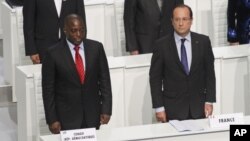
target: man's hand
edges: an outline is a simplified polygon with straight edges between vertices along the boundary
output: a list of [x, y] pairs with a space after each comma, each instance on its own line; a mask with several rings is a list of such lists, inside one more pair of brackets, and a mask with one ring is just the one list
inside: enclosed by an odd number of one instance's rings
[[107, 124], [108, 123], [110, 119], [110, 115], [105, 114], [101, 114], [100, 117], [100, 123], [103, 124]]
[[55, 134], [59, 134], [61, 129], [61, 125], [60, 122], [57, 121], [49, 125], [49, 129], [51, 132], [51, 133]]
[[35, 64], [39, 64], [40, 63], [40, 59], [39, 54], [33, 54], [35, 55], [31, 55], [30, 57], [34, 65]]
[[161, 111], [163, 112], [156, 112], [156, 117], [157, 121], [162, 122], [163, 122], [163, 123], [167, 121], [167, 117], [165, 111]]
[[131, 50], [130, 55], [138, 55], [139, 53], [139, 51], [137, 50], [133, 51], [132, 52]]
[[205, 113], [205, 117], [211, 116], [213, 111], [213, 104], [205, 104], [204, 111]]

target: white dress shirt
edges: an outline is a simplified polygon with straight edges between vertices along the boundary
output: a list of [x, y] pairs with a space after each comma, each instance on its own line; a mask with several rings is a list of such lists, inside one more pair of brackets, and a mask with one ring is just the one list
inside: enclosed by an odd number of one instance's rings
[[[79, 54], [80, 54], [84, 64], [83, 63], [84, 69], [85, 72], [86, 70], [86, 64], [85, 57], [84, 46], [83, 42], [78, 46], [80, 47], [79, 50]], [[75, 48], [74, 50], [75, 45], [74, 45], [69, 41], [67, 39], [67, 43], [70, 49], [72, 57], [73, 57], [74, 63], [75, 61]]]
[[185, 49], [186, 49], [187, 57], [188, 65], [190, 71], [191, 66], [192, 56], [191, 42], [191, 38], [190, 31], [187, 36], [183, 37], [179, 36], [175, 31], [174, 33], [175, 43], [176, 43], [178, 54], [180, 61], [181, 59], [181, 39], [185, 38], [186, 39], [184, 43]]
[[[54, 0], [55, 5], [58, 16], [59, 18], [60, 16], [62, 4], [62, 0]], [[61, 38], [60, 35], [61, 37], [61, 32], [59, 27], [59, 33], [58, 37]]]
[[62, 4], [62, 0], [54, 0], [57, 12], [58, 16], [59, 18], [60, 16]]

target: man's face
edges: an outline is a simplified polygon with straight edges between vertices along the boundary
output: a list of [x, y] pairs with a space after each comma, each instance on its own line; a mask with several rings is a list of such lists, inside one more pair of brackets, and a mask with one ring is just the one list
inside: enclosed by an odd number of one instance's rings
[[174, 10], [173, 15], [172, 24], [176, 33], [181, 36], [184, 37], [189, 33], [192, 23], [192, 18], [191, 20], [190, 14], [188, 8], [184, 7], [179, 7]]
[[69, 21], [64, 30], [65, 34], [67, 38], [72, 44], [77, 45], [78, 45], [83, 41], [84, 37], [84, 32], [85, 32], [83, 23], [79, 20], [78, 19], [74, 19], [70, 21]]

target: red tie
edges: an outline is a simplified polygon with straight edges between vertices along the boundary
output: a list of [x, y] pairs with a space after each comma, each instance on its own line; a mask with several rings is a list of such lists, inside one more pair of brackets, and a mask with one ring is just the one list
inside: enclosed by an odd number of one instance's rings
[[84, 83], [85, 75], [84, 66], [83, 61], [80, 54], [79, 53], [79, 49], [80, 47], [79, 46], [75, 46], [74, 48], [75, 52], [75, 60], [76, 68], [78, 72], [78, 74], [82, 85]]

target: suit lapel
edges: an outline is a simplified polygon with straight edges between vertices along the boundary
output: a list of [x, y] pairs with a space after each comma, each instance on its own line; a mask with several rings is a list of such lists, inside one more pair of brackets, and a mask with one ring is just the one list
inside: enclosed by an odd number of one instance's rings
[[61, 5], [61, 9], [59, 17], [61, 17], [63, 14], [64, 10], [66, 7], [65, 3], [66, 5], [66, 1], [63, 0]]
[[159, 6], [157, 2], [157, 0], [149, 0], [152, 4], [152, 5], [157, 11], [157, 12], [161, 13]]
[[52, 11], [55, 11], [53, 13], [57, 16], [55, 17], [59, 17], [57, 11], [56, 7], [55, 0], [47, 0], [47, 2], [49, 2], [51, 6]]
[[75, 77], [75, 80], [79, 81], [80, 84], [80, 81], [77, 70], [76, 71], [75, 63], [72, 56], [71, 52], [67, 43], [66, 40], [63, 40], [63, 44], [62, 53], [63, 51], [62, 56], [63, 54], [62, 59], [64, 59], [65, 64], [69, 67], [66, 67], [70, 69], [68, 69], [70, 74], [71, 74], [74, 79]]
[[199, 49], [199, 44], [200, 44], [198, 40], [191, 31], [191, 41], [192, 55], [192, 60], [190, 70], [190, 74], [191, 74], [193, 69], [196, 64], [196, 62], [199, 58], [198, 59]]
[[163, 0], [161, 12], [162, 14], [160, 15], [168, 15], [164, 13], [168, 12], [167, 11], [169, 7], [168, 5], [169, 3], [165, 0]]

